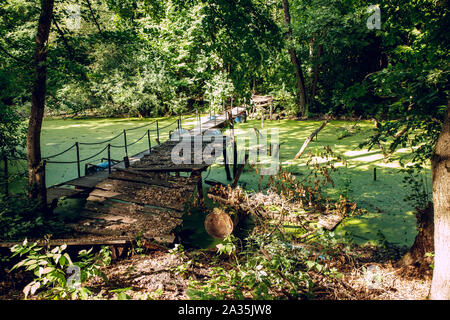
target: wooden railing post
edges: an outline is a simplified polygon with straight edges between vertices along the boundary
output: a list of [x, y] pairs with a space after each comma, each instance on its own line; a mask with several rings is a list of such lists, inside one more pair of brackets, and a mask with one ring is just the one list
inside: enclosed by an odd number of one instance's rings
[[111, 173], [111, 146], [109, 143], [107, 147], [108, 161], [108, 172]]
[[151, 140], [150, 131], [148, 128], [147, 132], [148, 144], [149, 149], [149, 153], [151, 153]]
[[228, 180], [232, 180], [230, 170], [228, 164], [227, 147], [227, 141], [226, 136], [223, 136], [223, 151], [224, 163], [227, 179]]
[[127, 142], [126, 130], [124, 128], [123, 132], [124, 136], [124, 142], [125, 156], [128, 157], [128, 153]]
[[159, 124], [158, 120], [156, 120], [157, 134], [157, 140], [158, 144], [160, 144], [159, 141], [160, 141], [159, 138], [160, 138], [159, 131]]
[[77, 142], [75, 142], [76, 150], [77, 164], [77, 168], [78, 176], [80, 179], [81, 175], [80, 160], [80, 156], [79, 143]]

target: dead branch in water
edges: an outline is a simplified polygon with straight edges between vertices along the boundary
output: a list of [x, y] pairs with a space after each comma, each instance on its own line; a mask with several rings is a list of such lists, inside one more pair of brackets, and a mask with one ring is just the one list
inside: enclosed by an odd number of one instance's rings
[[328, 122], [328, 119], [326, 119], [321, 125], [320, 127], [315, 130], [308, 136], [303, 145], [300, 149], [299, 151], [294, 158], [295, 159], [296, 159], [300, 158], [305, 151], [308, 145], [317, 134], [325, 127]]

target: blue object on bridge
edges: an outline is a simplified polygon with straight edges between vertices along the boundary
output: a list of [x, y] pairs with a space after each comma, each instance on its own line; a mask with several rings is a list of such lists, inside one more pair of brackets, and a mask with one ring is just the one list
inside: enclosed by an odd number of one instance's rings
[[[108, 161], [104, 162], [101, 163], [97, 164], [96, 165], [96, 166], [102, 169], [104, 169], [108, 168]], [[110, 161], [111, 168], [114, 165], [112, 161]]]
[[222, 134], [220, 130], [218, 129], [209, 129], [205, 131], [204, 136], [221, 136]]
[[[102, 171], [108, 168], [108, 161], [107, 161], [93, 165], [89, 166], [91, 167], [86, 167], [86, 174], [93, 174], [93, 173]], [[114, 164], [113, 161], [110, 161], [111, 168]]]
[[238, 123], [242, 122], [241, 116], [239, 116], [235, 118], [235, 122]]

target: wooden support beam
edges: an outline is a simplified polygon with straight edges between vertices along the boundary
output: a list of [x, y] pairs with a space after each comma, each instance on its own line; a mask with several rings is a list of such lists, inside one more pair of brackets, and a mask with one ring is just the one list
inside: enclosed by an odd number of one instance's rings
[[223, 139], [223, 149], [224, 165], [226, 173], [227, 179], [227, 180], [231, 180], [232, 179], [231, 177], [230, 170], [228, 165], [227, 148], [226, 139]]

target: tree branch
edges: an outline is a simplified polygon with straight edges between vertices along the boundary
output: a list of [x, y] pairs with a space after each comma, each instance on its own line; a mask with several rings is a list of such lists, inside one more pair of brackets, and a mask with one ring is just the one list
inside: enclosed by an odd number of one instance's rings
[[94, 22], [95, 23], [100, 34], [104, 37], [104, 35], [98, 22], [96, 18], [90, 2], [89, 0], [86, 0], [86, 2], [88, 6], [92, 17]]
[[0, 44], [0, 50], [4, 52], [6, 55], [15, 60], [24, 64], [28, 64], [27, 65], [32, 61], [30, 58], [30, 61], [26, 61], [11, 54], [2, 46]]

